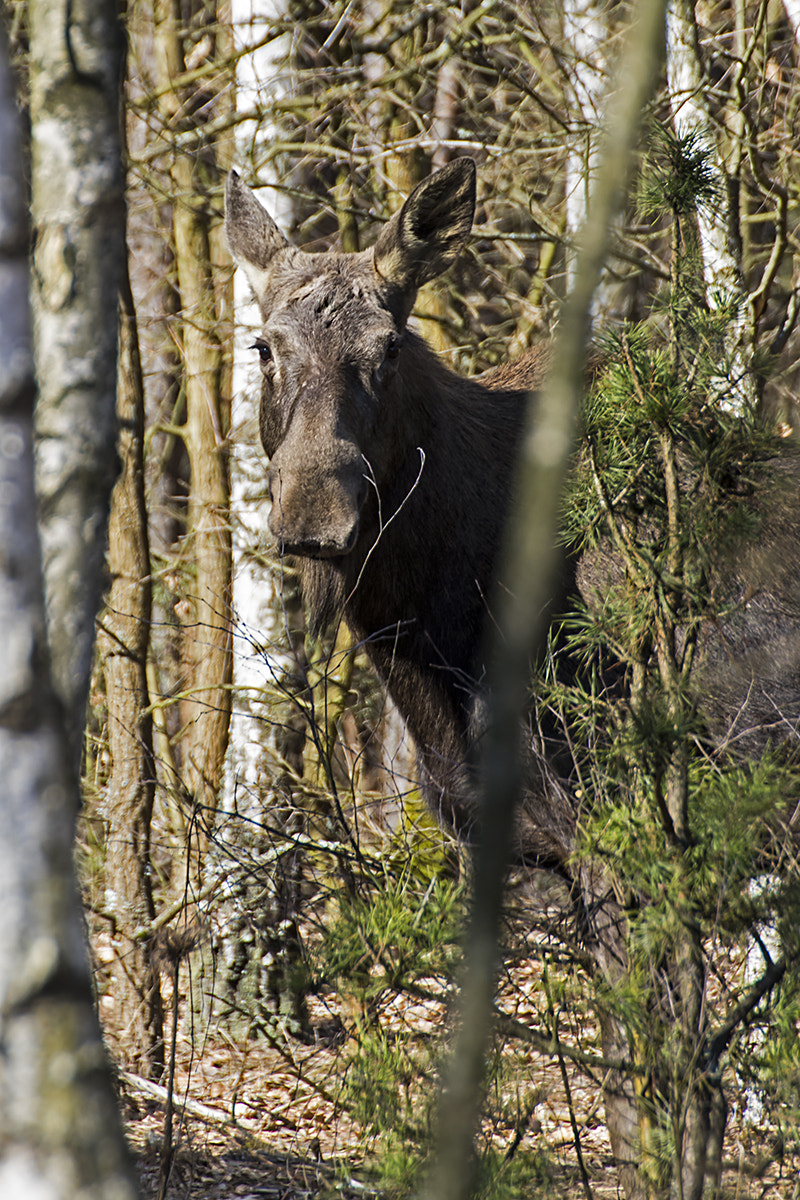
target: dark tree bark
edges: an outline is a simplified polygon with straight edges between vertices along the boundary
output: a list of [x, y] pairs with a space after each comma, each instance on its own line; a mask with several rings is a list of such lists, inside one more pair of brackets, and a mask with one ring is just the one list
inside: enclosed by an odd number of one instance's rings
[[136, 324], [130, 295], [125, 295], [121, 305], [118, 411], [120, 423], [119, 453], [123, 469], [111, 498], [108, 562], [112, 582], [99, 628], [98, 647], [106, 689], [110, 770], [102, 811], [107, 824], [105, 870], [106, 904], [114, 916], [113, 939], [116, 955], [113, 973], [113, 996], [137, 1072], [158, 1077], [163, 1067], [163, 1018], [159, 971], [153, 964], [149, 942], [136, 934], [151, 923], [154, 915], [150, 870], [150, 829], [155, 787], [155, 769], [146, 672], [150, 622], [151, 595], [149, 553], [143, 477], [144, 406]]

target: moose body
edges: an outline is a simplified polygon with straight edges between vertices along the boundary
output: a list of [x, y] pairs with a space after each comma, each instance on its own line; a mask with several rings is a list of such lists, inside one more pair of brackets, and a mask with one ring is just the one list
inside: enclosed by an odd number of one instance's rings
[[[407, 324], [418, 288], [448, 268], [460, 252], [471, 229], [475, 203], [475, 168], [470, 159], [458, 159], [420, 184], [379, 235], [374, 249], [354, 254], [307, 254], [292, 247], [235, 172], [228, 181], [226, 224], [231, 253], [247, 274], [265, 322], [256, 344], [262, 363], [261, 438], [269, 459], [270, 529], [282, 553], [295, 556], [311, 621], [320, 628], [341, 614], [368, 653], [401, 712], [418, 746], [424, 786], [432, 807], [455, 828], [467, 829], [472, 819], [468, 766], [470, 744], [480, 730], [483, 634], [497, 582], [497, 556], [506, 519], [528, 395], [542, 377], [547, 352], [534, 352], [478, 380], [465, 380], [447, 369]], [[779, 693], [786, 712], [800, 713], [800, 581], [796, 567], [786, 568], [779, 595], [758, 583], [761, 559], [752, 556], [740, 588], [754, 587], [765, 612], [753, 608], [732, 675], [725, 628], [710, 631], [707, 650], [709, 687], [719, 696], [716, 717], [721, 724], [751, 703], [757, 671], [764, 680], [765, 641], [758, 628], [781, 626], [782, 647], [771, 668], [775, 688], [755, 687], [768, 711]], [[519, 844], [528, 860], [564, 865], [572, 846], [573, 822], [569, 800], [546, 759], [531, 755]], [[585, 593], [602, 588], [603, 563], [583, 564]], [[794, 468], [793, 511], [784, 515], [796, 527], [798, 490]], [[775, 539], [788, 536], [776, 520]]]

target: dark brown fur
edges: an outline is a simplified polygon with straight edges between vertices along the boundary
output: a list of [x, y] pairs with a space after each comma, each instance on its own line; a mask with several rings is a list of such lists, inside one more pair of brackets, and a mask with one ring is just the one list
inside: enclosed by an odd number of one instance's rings
[[[289, 246], [252, 195], [233, 174], [227, 196], [227, 230], [233, 254], [247, 272], [266, 321], [260, 344], [265, 377], [261, 411], [261, 437], [270, 459], [271, 529], [284, 551], [295, 556], [311, 621], [320, 628], [341, 615], [366, 649], [404, 717], [418, 747], [429, 799], [443, 818], [463, 830], [471, 821], [466, 761], [476, 726], [483, 669], [480, 651], [518, 444], [528, 389], [540, 382], [547, 354], [539, 349], [472, 382], [453, 374], [406, 324], [418, 285], [446, 268], [459, 252], [470, 230], [474, 206], [474, 166], [462, 159], [422, 184], [383, 232], [374, 251], [353, 255], [306, 255]], [[565, 856], [567, 846], [539, 836], [538, 849], [548, 858]]]

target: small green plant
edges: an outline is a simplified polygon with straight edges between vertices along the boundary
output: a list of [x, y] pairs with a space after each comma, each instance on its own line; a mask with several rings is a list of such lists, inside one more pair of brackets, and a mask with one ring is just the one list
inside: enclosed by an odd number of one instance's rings
[[[435, 874], [428, 880], [416, 868], [416, 853], [398, 872], [395, 854], [361, 880], [354, 894], [342, 899], [331, 927], [324, 932], [318, 966], [324, 978], [355, 998], [357, 1015], [351, 1029], [352, 1045], [340, 1095], [341, 1105], [363, 1130], [363, 1145], [372, 1178], [385, 1196], [408, 1197], [419, 1183], [430, 1150], [440, 1064], [448, 1043], [450, 1006], [454, 993], [453, 982], [460, 958], [460, 932], [464, 918], [465, 890], [463, 880]], [[547, 1170], [545, 1156], [526, 1136], [531, 1116], [526, 1060], [497, 1050], [490, 1073], [486, 1119], [477, 1170], [476, 1195], [501, 1200], [534, 1195]]]

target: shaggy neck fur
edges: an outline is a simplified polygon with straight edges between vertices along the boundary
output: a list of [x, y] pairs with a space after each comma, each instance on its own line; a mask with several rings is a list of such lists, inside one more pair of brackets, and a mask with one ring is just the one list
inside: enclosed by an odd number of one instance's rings
[[429, 800], [447, 821], [462, 828], [471, 821], [467, 760], [476, 728], [476, 704], [483, 676], [481, 653], [484, 630], [496, 584], [496, 557], [509, 507], [514, 465], [521, 438], [528, 388], [538, 383], [547, 360], [542, 352], [533, 353], [479, 381], [463, 379], [447, 369], [419, 338], [409, 335], [390, 408], [396, 417], [385, 433], [394, 443], [393, 465], [367, 503], [354, 551], [336, 560], [302, 560], [298, 563], [312, 620], [320, 627], [342, 613], [355, 636], [363, 643], [409, 727], [419, 750]]

